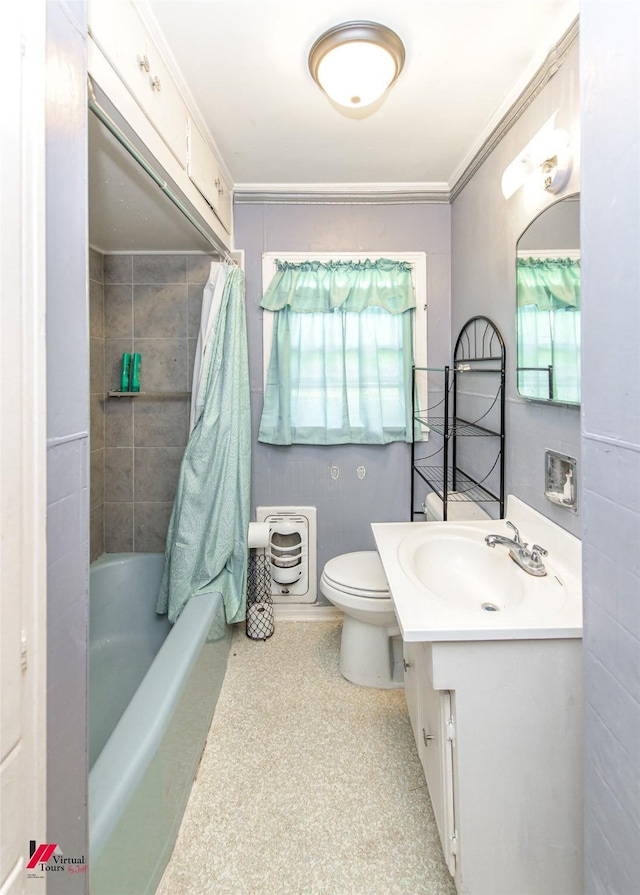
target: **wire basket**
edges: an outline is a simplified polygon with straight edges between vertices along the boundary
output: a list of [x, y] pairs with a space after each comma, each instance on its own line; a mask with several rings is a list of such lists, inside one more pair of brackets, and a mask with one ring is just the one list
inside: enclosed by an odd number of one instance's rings
[[273, 603], [271, 595], [271, 578], [269, 562], [269, 556], [265, 553], [258, 553], [257, 550], [251, 549], [248, 556], [246, 630], [247, 637], [257, 640], [265, 640], [274, 633], [274, 620]]

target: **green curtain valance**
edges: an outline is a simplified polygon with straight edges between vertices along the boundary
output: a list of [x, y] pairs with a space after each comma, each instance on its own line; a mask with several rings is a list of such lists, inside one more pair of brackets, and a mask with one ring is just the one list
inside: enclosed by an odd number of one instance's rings
[[415, 297], [411, 273], [411, 266], [408, 262], [381, 259], [358, 261], [310, 261], [295, 263], [276, 260], [277, 271], [267, 290], [260, 306], [271, 311], [279, 311], [286, 307], [298, 313], [328, 313], [338, 309], [351, 312], [359, 312], [371, 307], [379, 307], [393, 314], [400, 314], [415, 307]]
[[568, 258], [560, 259], [551, 259], [517, 258], [517, 303], [520, 308], [535, 305], [539, 311], [554, 310], [580, 309], [580, 261]]

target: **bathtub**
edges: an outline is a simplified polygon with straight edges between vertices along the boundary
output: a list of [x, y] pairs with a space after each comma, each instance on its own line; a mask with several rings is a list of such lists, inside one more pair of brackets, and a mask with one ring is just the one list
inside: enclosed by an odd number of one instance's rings
[[192, 597], [173, 627], [154, 610], [163, 567], [163, 554], [109, 554], [92, 563], [90, 579], [89, 760], [90, 867], [92, 895], [146, 895], [155, 892], [172, 851], [204, 745], [226, 669], [232, 628], [226, 624], [221, 596], [217, 593]]

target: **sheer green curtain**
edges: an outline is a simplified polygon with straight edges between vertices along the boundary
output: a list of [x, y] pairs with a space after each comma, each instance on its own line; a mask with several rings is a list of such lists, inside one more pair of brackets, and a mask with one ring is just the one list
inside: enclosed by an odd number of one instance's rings
[[517, 312], [519, 385], [520, 393], [534, 397], [551, 397], [559, 401], [576, 402], [580, 400], [580, 261], [566, 258], [560, 259], [519, 258], [517, 262], [517, 284], [518, 306]]
[[413, 318], [415, 299], [410, 264], [382, 259], [374, 261], [303, 262], [299, 264], [277, 261], [277, 271], [261, 303], [263, 308], [275, 312], [273, 338], [259, 440], [271, 444], [331, 444], [350, 443], [383, 444], [400, 440], [411, 441], [411, 374], [413, 359]]

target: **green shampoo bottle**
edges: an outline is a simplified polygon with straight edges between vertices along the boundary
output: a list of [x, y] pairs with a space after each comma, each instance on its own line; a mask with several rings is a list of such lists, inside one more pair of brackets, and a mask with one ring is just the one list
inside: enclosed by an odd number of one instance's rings
[[128, 392], [130, 388], [130, 375], [131, 353], [123, 353], [122, 358], [121, 368], [120, 391], [123, 392]]
[[130, 387], [132, 392], [140, 392], [141, 360], [141, 355], [138, 353], [134, 353], [132, 357], [131, 366], [131, 383]]

